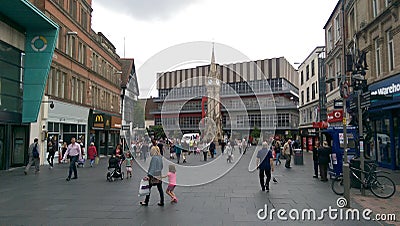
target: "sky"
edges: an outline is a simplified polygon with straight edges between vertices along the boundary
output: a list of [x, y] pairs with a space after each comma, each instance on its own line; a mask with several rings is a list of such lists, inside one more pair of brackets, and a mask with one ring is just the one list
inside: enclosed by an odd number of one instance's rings
[[315, 47], [324, 45], [324, 26], [339, 0], [249, 0], [243, 1], [231, 0], [92, 0], [92, 29], [96, 32], [101, 32], [113, 43], [119, 56], [123, 58], [134, 58], [137, 72], [140, 93], [140, 97], [156, 96], [154, 85], [157, 72], [182, 68], [209, 62], [211, 55], [212, 43], [215, 42], [215, 52], [216, 62], [220, 64], [265, 59], [284, 56], [296, 69], [299, 63], [303, 62]]

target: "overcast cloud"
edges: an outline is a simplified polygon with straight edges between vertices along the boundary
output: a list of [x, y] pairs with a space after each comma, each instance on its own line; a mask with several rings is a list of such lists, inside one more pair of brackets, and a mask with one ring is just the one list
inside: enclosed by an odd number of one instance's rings
[[199, 0], [118, 0], [114, 1], [106, 0], [93, 0], [97, 3], [113, 11], [122, 13], [135, 18], [142, 21], [151, 20], [158, 20], [167, 19], [171, 17], [178, 12], [188, 6], [198, 1]]

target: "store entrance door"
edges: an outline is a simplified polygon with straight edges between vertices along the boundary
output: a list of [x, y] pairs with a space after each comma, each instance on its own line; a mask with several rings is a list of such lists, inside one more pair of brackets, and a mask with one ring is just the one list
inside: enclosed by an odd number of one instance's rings
[[26, 152], [28, 146], [27, 143], [27, 127], [25, 126], [16, 126], [12, 127], [12, 139], [13, 141], [11, 151], [11, 165], [12, 167], [19, 166], [23, 166], [25, 162], [25, 150]]
[[400, 115], [400, 111], [394, 111], [393, 114], [393, 127], [394, 131], [393, 132], [394, 138], [394, 142], [395, 160], [395, 169], [400, 169]]

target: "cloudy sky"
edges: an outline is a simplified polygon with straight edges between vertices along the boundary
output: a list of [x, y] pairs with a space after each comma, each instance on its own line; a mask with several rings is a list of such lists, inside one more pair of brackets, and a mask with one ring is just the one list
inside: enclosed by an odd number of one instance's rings
[[[151, 87], [156, 79], [156, 72], [174, 69], [179, 62], [164, 64], [151, 59], [168, 49], [172, 49], [185, 43], [198, 42], [195, 48], [189, 48], [190, 50], [205, 46], [209, 51], [202, 51], [207, 55], [195, 56], [185, 61], [203, 61], [210, 58], [211, 45], [202, 45], [206, 43], [215, 42], [216, 63], [227, 63], [245, 60], [245, 58], [237, 59], [227, 52], [223, 54], [221, 48], [228, 47], [252, 60], [264, 59], [283, 56], [296, 67], [295, 62], [302, 62], [316, 46], [324, 45], [324, 32], [323, 27], [331, 14], [338, 0], [249, 0], [245, 1], [225, 0], [93, 0], [92, 28], [97, 32], [102, 32], [115, 46], [120, 57], [134, 58], [137, 70], [141, 97], [149, 96]], [[176, 54], [166, 58], [173, 58], [177, 55], [176, 51], [169, 51]]]

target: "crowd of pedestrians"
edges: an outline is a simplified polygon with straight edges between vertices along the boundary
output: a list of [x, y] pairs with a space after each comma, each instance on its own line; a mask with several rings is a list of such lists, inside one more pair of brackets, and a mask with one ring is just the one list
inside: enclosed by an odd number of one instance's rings
[[[126, 175], [127, 179], [132, 177], [133, 172], [132, 167], [134, 163], [134, 159], [146, 162], [150, 157], [150, 163], [147, 171], [147, 175], [149, 182], [149, 187], [157, 187], [160, 197], [159, 206], [164, 206], [164, 192], [162, 186], [162, 178], [168, 178], [168, 185], [165, 192], [171, 199], [171, 203], [177, 203], [178, 199], [174, 191], [177, 179], [175, 163], [171, 163], [168, 167], [169, 171], [167, 175], [162, 175], [163, 163], [162, 159], [164, 155], [168, 156], [168, 151], [170, 160], [176, 161], [176, 164], [183, 164], [187, 162], [187, 156], [192, 154], [195, 155], [200, 154], [204, 163], [209, 158], [214, 159], [217, 153], [217, 145], [221, 146], [221, 156], [225, 155], [227, 163], [234, 163], [234, 153], [245, 154], [247, 150], [251, 145], [250, 141], [246, 139], [241, 139], [233, 140], [225, 139], [219, 142], [212, 141], [208, 144], [202, 143], [192, 139], [188, 142], [175, 139], [162, 139], [158, 140], [152, 139], [143, 139], [132, 142], [125, 153], [120, 143], [113, 150], [112, 156], [118, 159], [120, 167], [124, 163]], [[280, 166], [283, 157], [285, 160], [285, 168], [290, 169], [293, 150], [300, 147], [298, 141], [290, 139], [284, 140], [275, 137], [275, 138], [268, 141], [263, 141], [261, 149], [257, 151], [256, 160], [260, 185], [262, 191], [269, 191], [271, 178], [277, 184], [277, 180], [272, 176], [275, 166]], [[66, 180], [78, 179], [78, 175], [77, 162], [84, 157], [82, 142], [76, 142], [75, 138], [71, 138], [71, 142], [68, 146], [65, 141], [60, 148], [56, 138], [52, 138], [47, 144], [47, 149], [48, 153], [47, 158], [50, 168], [54, 167], [54, 159], [55, 153], [58, 149], [62, 154], [61, 162], [69, 162], [68, 174]], [[316, 142], [313, 150], [314, 178], [318, 178], [318, 169], [320, 173], [321, 181], [327, 181], [327, 171], [332, 151], [327, 142], [323, 140], [323, 144], [320, 148], [319, 142]], [[24, 171], [25, 175], [27, 175], [32, 164], [35, 164], [35, 173], [39, 172], [40, 156], [39, 152], [40, 148], [37, 137], [29, 147], [28, 150], [29, 161]], [[92, 168], [97, 161], [98, 164], [99, 153], [92, 141], [86, 152]], [[150, 192], [140, 204], [144, 207], [148, 205], [150, 197]]]

